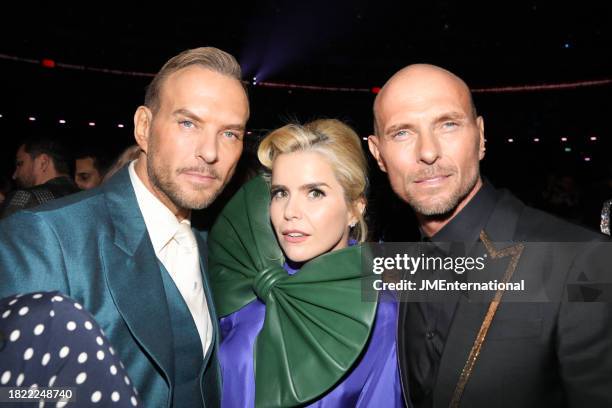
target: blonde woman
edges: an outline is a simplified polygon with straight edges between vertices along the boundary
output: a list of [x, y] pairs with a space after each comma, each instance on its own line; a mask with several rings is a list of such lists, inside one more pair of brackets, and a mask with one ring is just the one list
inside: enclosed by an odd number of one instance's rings
[[283, 406], [350, 407], [403, 406], [397, 369], [395, 340], [396, 306], [394, 302], [368, 302], [361, 299], [361, 245], [368, 234], [363, 215], [366, 207], [367, 166], [359, 137], [348, 126], [337, 120], [319, 120], [303, 125], [287, 125], [270, 133], [261, 143], [258, 152], [259, 161], [270, 171], [265, 182], [261, 177], [245, 185], [225, 208], [210, 235], [210, 267], [220, 322], [221, 339], [220, 356], [223, 378], [222, 407]]

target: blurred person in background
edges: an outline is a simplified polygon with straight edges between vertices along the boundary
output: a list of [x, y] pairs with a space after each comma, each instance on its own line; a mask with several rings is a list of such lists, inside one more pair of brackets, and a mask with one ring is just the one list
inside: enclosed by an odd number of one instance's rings
[[6, 176], [0, 176], [0, 206], [2, 205], [6, 198], [8, 194], [12, 189], [12, 184], [10, 179]]
[[102, 177], [102, 182], [106, 182], [116, 173], [132, 161], [137, 159], [139, 157], [141, 150], [140, 145], [135, 144], [126, 148], [116, 159], [110, 166], [107, 170], [103, 178]]
[[43, 203], [79, 191], [70, 177], [69, 156], [65, 147], [60, 141], [49, 138], [32, 138], [25, 141], [18, 149], [16, 155], [15, 170], [13, 176], [18, 188], [8, 195], [0, 212], [0, 218], [4, 218], [22, 209], [35, 207]]
[[91, 149], [83, 149], [76, 154], [75, 159], [75, 173], [74, 180], [78, 187], [83, 190], [87, 190], [98, 186], [102, 182], [109, 165], [108, 159], [102, 153], [90, 148]]

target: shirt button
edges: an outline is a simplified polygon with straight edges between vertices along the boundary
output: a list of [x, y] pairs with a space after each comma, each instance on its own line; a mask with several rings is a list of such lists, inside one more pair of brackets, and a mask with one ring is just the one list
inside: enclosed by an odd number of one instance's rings
[[432, 331], [428, 331], [426, 334], [426, 338], [429, 340], [431, 340], [435, 335], [436, 334]]

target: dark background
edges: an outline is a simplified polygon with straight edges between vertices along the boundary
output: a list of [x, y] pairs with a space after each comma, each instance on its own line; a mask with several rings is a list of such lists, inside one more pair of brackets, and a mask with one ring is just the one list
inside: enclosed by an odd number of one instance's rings
[[[1, 143], [0, 170], [4, 176], [12, 175], [15, 150], [26, 135], [42, 133], [67, 140], [75, 149], [82, 145], [100, 146], [112, 157], [132, 142], [132, 114], [144, 97], [144, 90], [153, 75], [167, 59], [185, 49], [211, 44], [235, 55], [243, 67], [245, 79], [288, 84], [354, 88], [358, 91], [307, 90], [249, 85], [252, 116], [248, 126], [253, 131], [246, 150], [252, 150], [262, 134], [291, 120], [305, 121], [320, 117], [336, 117], [347, 121], [365, 138], [372, 128], [371, 106], [375, 95], [367, 90], [383, 85], [390, 75], [407, 64], [425, 62], [440, 65], [461, 76], [475, 92], [476, 107], [484, 117], [488, 146], [482, 172], [499, 187], [508, 187], [527, 202], [596, 228], [602, 200], [612, 197], [612, 149], [610, 123], [612, 119], [612, 81], [594, 86], [566, 85], [612, 79], [612, 7], [609, 2], [571, 2], [515, 1], [479, 3], [459, 1], [315, 1], [205, 2], [94, 3], [77, 6], [58, 2], [0, 6], [0, 129]], [[384, 177], [372, 165], [371, 215], [376, 237], [388, 228], [387, 239], [410, 224], [410, 212], [391, 196]], [[562, 89], [530, 90], [533, 85], [562, 85]], [[44, 67], [42, 59], [52, 59], [56, 67]], [[495, 89], [512, 86], [514, 91]], [[113, 74], [94, 69], [115, 70]]]

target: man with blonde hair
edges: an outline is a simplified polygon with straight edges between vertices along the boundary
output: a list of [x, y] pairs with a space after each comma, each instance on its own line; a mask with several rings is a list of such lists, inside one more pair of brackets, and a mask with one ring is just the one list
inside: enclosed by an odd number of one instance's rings
[[[146, 407], [214, 407], [220, 404], [220, 374], [217, 357], [219, 334], [216, 315], [207, 279], [205, 236], [190, 227], [190, 210], [204, 208], [211, 204], [232, 177], [242, 150], [249, 108], [239, 65], [229, 53], [209, 47], [188, 50], [170, 59], [154, 78], [146, 93], [145, 104], [137, 108], [134, 118], [134, 136], [141, 150], [138, 158], [100, 187], [31, 211], [22, 212], [0, 224], [0, 298], [12, 293], [57, 290], [75, 299], [92, 313], [112, 343], [113, 349], [102, 343], [100, 350], [118, 353]], [[110, 406], [117, 395], [95, 395], [102, 406]], [[91, 395], [79, 395], [76, 385], [77, 400], [90, 401]], [[54, 384], [58, 387], [75, 384]]]

